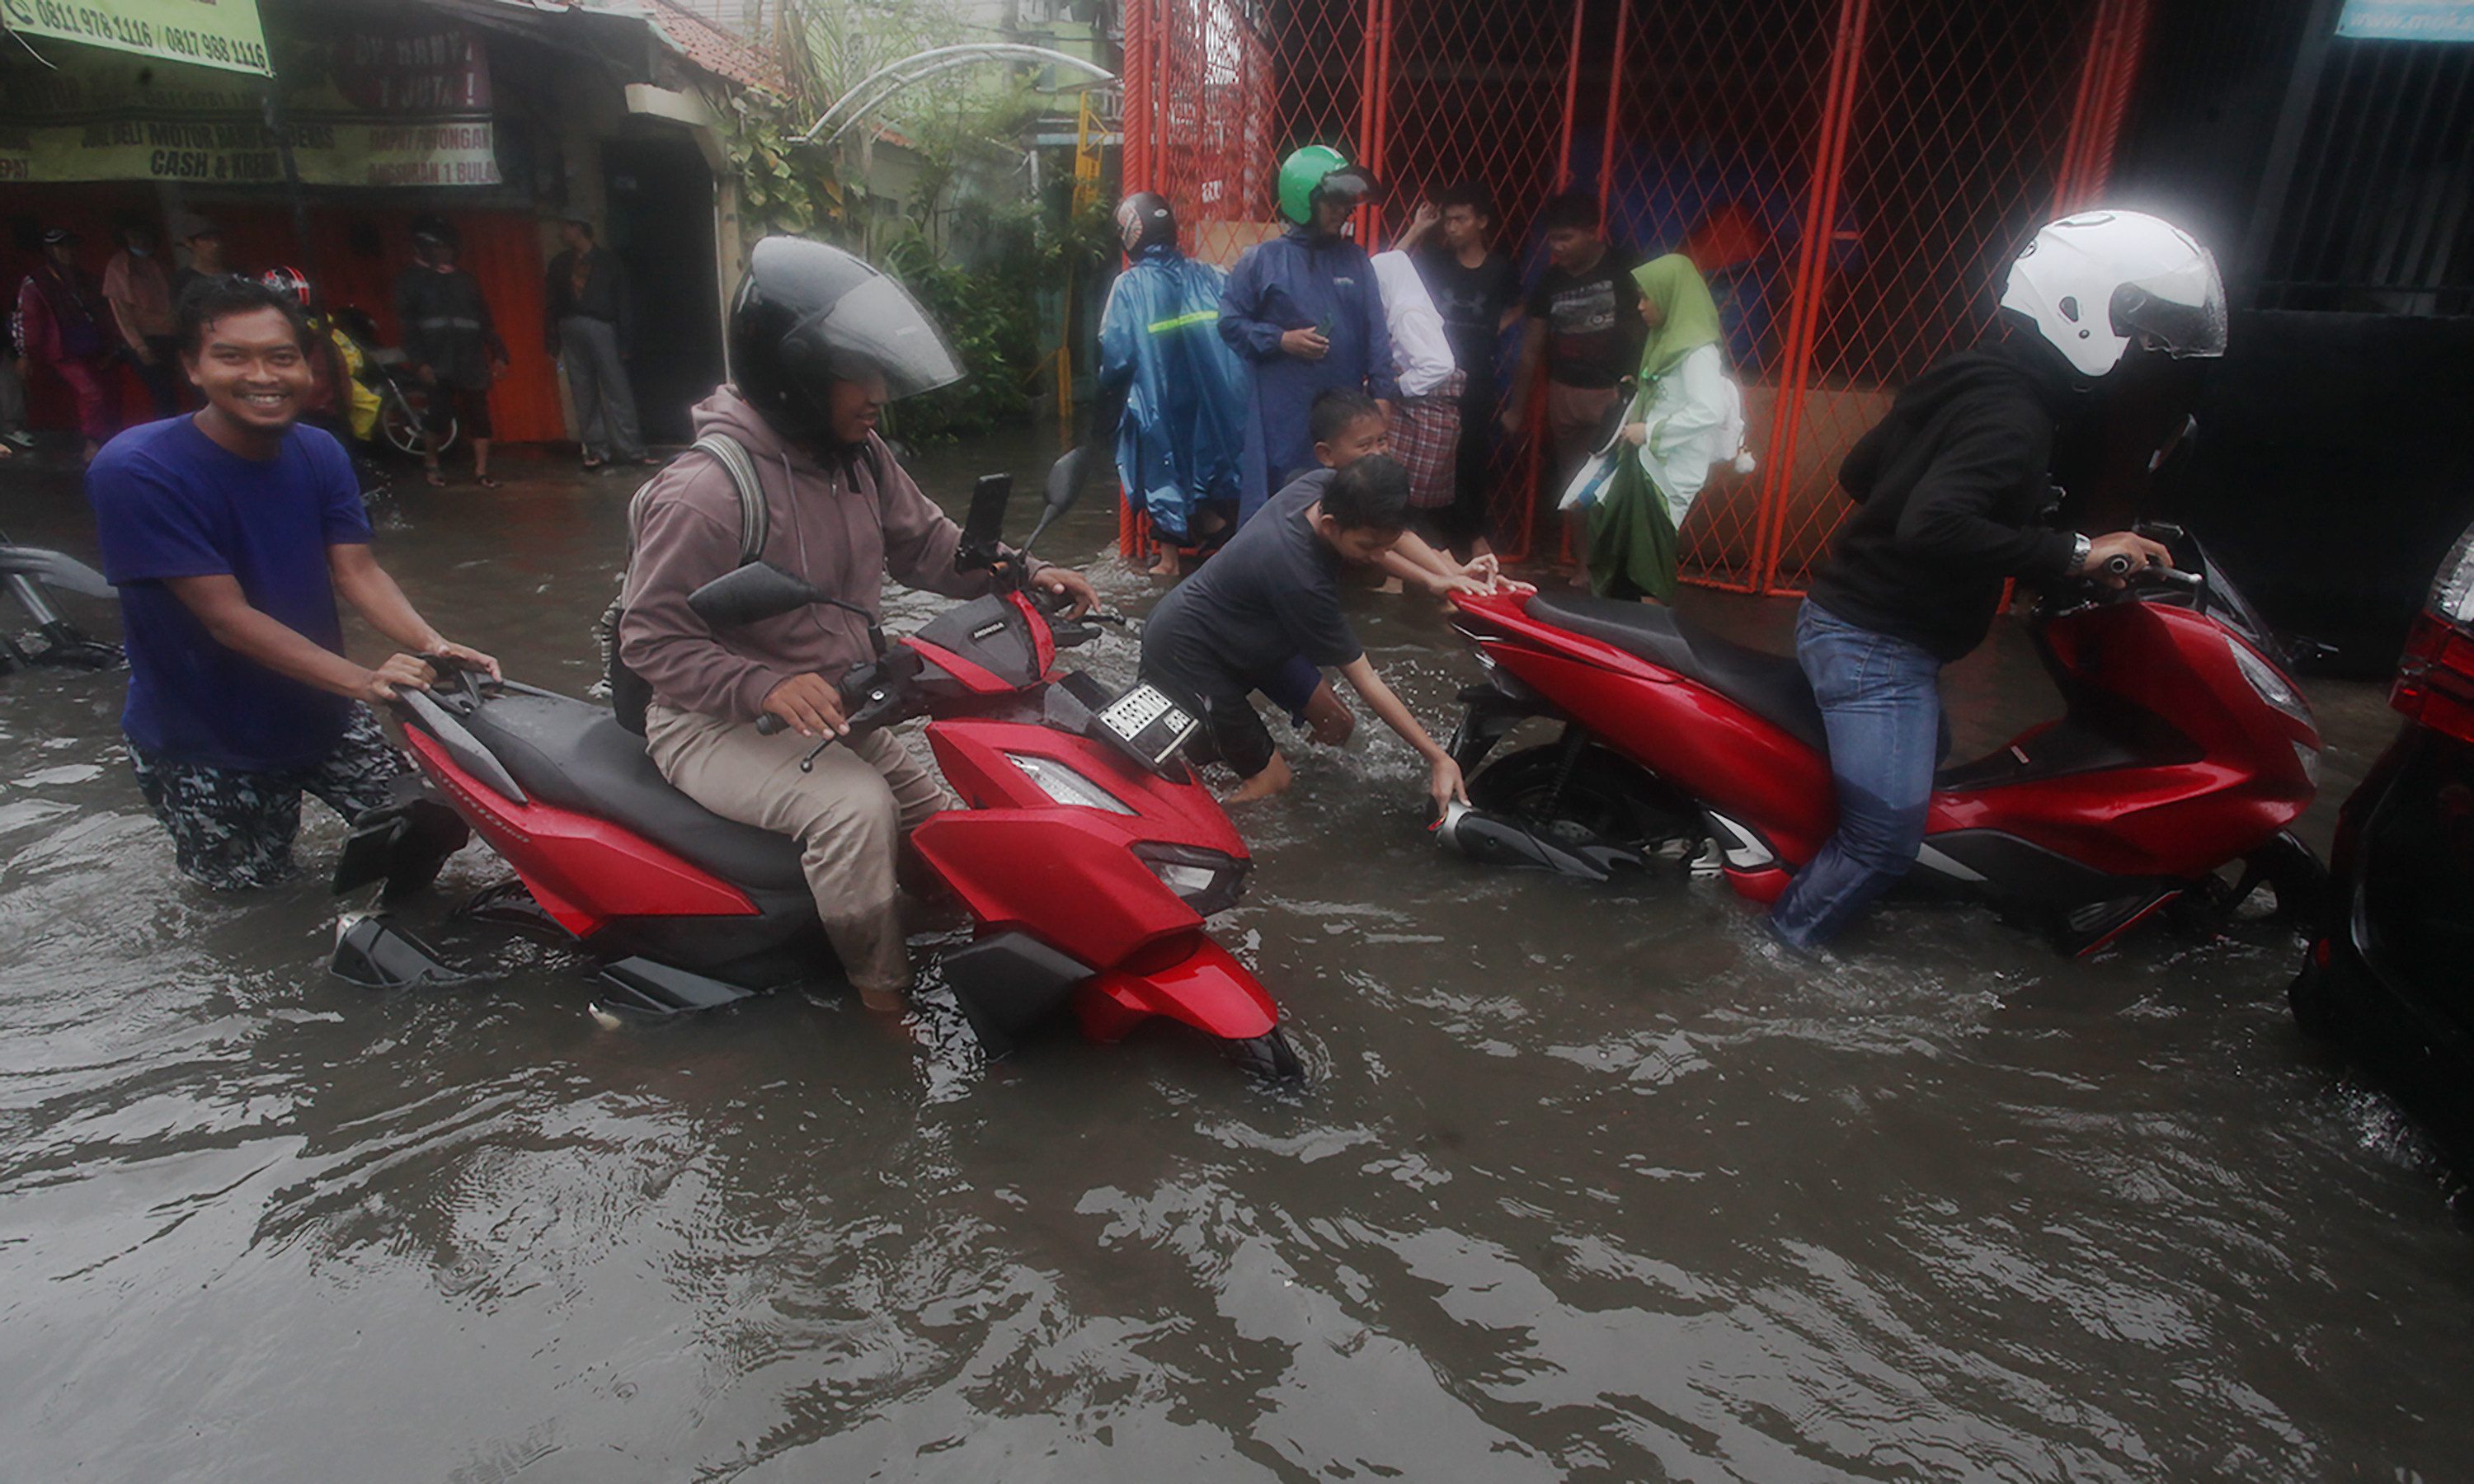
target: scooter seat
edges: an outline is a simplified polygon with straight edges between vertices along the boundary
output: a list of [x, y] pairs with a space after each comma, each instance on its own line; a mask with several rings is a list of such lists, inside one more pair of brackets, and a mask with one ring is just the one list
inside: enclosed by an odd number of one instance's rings
[[580, 701], [542, 692], [510, 690], [494, 696], [460, 720], [500, 761], [521, 787], [541, 802], [610, 821], [741, 887], [770, 890], [805, 890], [800, 846], [794, 838], [735, 822], [707, 810], [665, 779], [647, 755], [643, 739], [622, 729], [607, 709]]
[[1556, 627], [1604, 642], [1694, 681], [1738, 703], [1819, 753], [1827, 754], [1826, 729], [1808, 681], [1794, 658], [1775, 655], [1726, 640], [1666, 607], [1589, 596], [1540, 596], [1528, 602], [1527, 614]]

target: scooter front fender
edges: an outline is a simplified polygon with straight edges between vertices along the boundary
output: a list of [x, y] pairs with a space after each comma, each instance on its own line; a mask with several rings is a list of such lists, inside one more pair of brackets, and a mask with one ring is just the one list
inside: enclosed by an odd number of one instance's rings
[[[1244, 965], [1206, 936], [1197, 932], [1183, 945], [1160, 945], [1161, 949], [1184, 946], [1182, 956], [1148, 953], [1133, 965], [1102, 970], [1078, 988], [1073, 1003], [1085, 1038], [1104, 1044], [1117, 1041], [1144, 1019], [1164, 1016], [1224, 1040], [1247, 1040], [1265, 1035], [1277, 1024], [1277, 1009], [1268, 993]], [[1169, 960], [1162, 968], [1149, 967], [1153, 957]]]
[[1202, 919], [1131, 852], [1140, 836], [1119, 816], [1097, 810], [1051, 805], [1043, 808], [951, 809], [933, 816], [912, 832], [911, 844], [981, 923], [992, 930], [1022, 929], [1083, 963], [1122, 965], [1158, 942], [1199, 929]]

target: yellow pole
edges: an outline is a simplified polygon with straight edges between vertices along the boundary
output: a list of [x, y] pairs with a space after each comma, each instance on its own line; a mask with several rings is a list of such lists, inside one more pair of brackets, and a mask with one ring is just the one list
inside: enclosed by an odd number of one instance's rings
[[[1100, 194], [1102, 151], [1090, 93], [1086, 88], [1079, 97], [1076, 149], [1073, 212], [1078, 218], [1097, 201]], [[1075, 325], [1074, 305], [1074, 282], [1069, 278], [1064, 295], [1064, 312], [1056, 361], [1057, 388], [1056, 401], [1060, 437], [1070, 441], [1073, 433], [1073, 377], [1071, 347]]]

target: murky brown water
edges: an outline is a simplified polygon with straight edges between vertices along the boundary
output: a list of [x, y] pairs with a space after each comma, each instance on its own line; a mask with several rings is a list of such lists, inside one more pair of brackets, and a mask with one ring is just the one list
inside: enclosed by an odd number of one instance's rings
[[[2474, 1246], [2448, 1179], [2385, 1102], [2298, 1040], [2281, 1002], [2294, 946], [2268, 928], [2205, 946], [2153, 933], [2078, 965], [1978, 912], [1900, 912], [1861, 931], [1836, 968], [1769, 957], [1746, 910], [1714, 882], [1588, 889], [1442, 858], [1421, 832], [1415, 757], [1387, 739], [1301, 757], [1297, 792], [1243, 818], [1258, 871], [1223, 935], [1273, 986], [1317, 1078], [1304, 1092], [1256, 1088], [1175, 1033], [1102, 1049], [1060, 1037], [989, 1068], [934, 991], [926, 1048], [897, 1044], [849, 1004], [785, 997], [654, 1031], [598, 1028], [571, 962], [520, 945], [475, 989], [377, 996], [325, 975], [334, 907], [316, 882], [240, 900], [179, 884], [117, 745], [118, 679], [41, 673], [0, 682], [0, 1474], [25, 1480], [1349, 1479], [2458, 1478], [2474, 1467]], [[567, 479], [399, 496], [381, 522], [381, 557], [442, 625], [536, 682], [581, 690], [620, 552], [624, 484]], [[1474, 669], [1428, 607], [1367, 594], [1357, 608], [1378, 664], [1435, 724]], [[1987, 742], [2043, 701], [2008, 649], [1953, 676], [1961, 741]], [[71, 482], [0, 470], [0, 518], [17, 539], [93, 551]], [[2337, 798], [2389, 730], [2374, 691], [2319, 686]], [[414, 922], [467, 956], [500, 941], [440, 922], [447, 899], [499, 874], [474, 849]], [[1018, 446], [930, 457], [930, 487], [958, 500], [981, 467], [1045, 464]], [[1098, 552], [1111, 517], [1090, 510], [1048, 554]], [[1151, 589], [1109, 558], [1094, 567], [1113, 598], [1139, 610]], [[340, 830], [313, 805], [303, 857], [326, 867]], [[1783, 613], [1741, 604], [1729, 620], [1775, 634]], [[1084, 653], [1114, 675], [1134, 658], [1120, 638]]]

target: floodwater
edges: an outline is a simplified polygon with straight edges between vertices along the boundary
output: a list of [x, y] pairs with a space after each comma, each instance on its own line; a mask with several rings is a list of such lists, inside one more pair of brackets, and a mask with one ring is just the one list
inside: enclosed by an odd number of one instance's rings
[[[2474, 1249], [2459, 1186], [2389, 1104], [2296, 1036], [2282, 1001], [2296, 945], [2266, 923], [2204, 945], [2154, 931], [2079, 964], [1979, 911], [1901, 911], [1865, 926], [1830, 964], [1782, 962], [1721, 884], [1662, 879], [1596, 889], [1445, 859], [1419, 827], [1420, 767], [1387, 735], [1299, 756], [1296, 792], [1240, 817], [1258, 867], [1220, 934], [1273, 988], [1314, 1079], [1303, 1090], [1257, 1087], [1174, 1028], [1109, 1048], [1060, 1036], [986, 1065], [931, 974], [916, 1045], [881, 1031], [847, 999], [778, 996], [667, 1028], [604, 1029], [573, 959], [447, 922], [447, 903], [501, 874], [477, 846], [409, 916], [452, 954], [497, 966], [469, 988], [373, 994], [327, 977], [335, 821], [311, 805], [300, 885], [238, 899], [182, 885], [128, 774], [116, 726], [120, 680], [46, 671], [0, 684], [0, 1472], [22, 1480], [1180, 1480], [2453, 1479], [2474, 1468]], [[381, 558], [448, 634], [496, 652], [516, 678], [580, 691], [620, 556], [626, 486], [513, 458], [506, 491], [400, 489], [379, 518]], [[1430, 604], [1366, 593], [1354, 605], [1376, 662], [1433, 727], [1475, 670]], [[2047, 702], [2013, 638], [1953, 675], [1960, 742], [1986, 745]], [[2389, 730], [2375, 687], [2321, 685], [2330, 795], [2308, 823], [2315, 844]], [[0, 470], [10, 534], [92, 555], [71, 477]], [[1113, 558], [1108, 512], [1090, 509], [1052, 543], [1133, 611], [1153, 590]], [[1050, 448], [1021, 442], [924, 457], [929, 488], [958, 506], [973, 472], [1011, 466], [1032, 485]], [[1784, 607], [1690, 600], [1775, 641]], [[1111, 677], [1131, 673], [1129, 641], [1081, 652]], [[904, 599], [897, 633], [936, 606]]]

